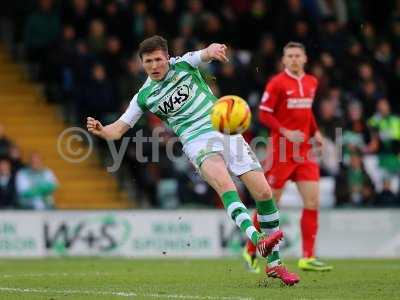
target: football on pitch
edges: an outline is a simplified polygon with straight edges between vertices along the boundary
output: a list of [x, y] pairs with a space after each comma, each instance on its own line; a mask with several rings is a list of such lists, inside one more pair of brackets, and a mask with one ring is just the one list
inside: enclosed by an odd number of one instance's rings
[[214, 128], [222, 133], [227, 134], [238, 134], [243, 132], [249, 128], [251, 121], [251, 112], [249, 107], [245, 100], [238, 96], [232, 95], [228, 95], [220, 98], [214, 103], [211, 113], [211, 121]]

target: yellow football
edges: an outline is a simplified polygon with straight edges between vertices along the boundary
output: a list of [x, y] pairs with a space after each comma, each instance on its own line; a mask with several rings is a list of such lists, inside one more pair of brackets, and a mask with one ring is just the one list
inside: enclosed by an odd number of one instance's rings
[[243, 132], [249, 128], [251, 121], [251, 112], [249, 107], [245, 100], [238, 96], [232, 95], [228, 95], [220, 98], [214, 103], [211, 113], [211, 121], [214, 128], [222, 133], [227, 134], [238, 134]]

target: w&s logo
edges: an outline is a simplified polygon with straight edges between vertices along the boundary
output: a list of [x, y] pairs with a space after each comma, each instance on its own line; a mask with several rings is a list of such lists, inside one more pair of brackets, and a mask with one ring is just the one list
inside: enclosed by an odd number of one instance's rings
[[168, 114], [177, 112], [189, 98], [190, 96], [190, 90], [189, 86], [185, 84], [185, 85], [178, 86], [178, 88], [174, 90], [174, 92], [167, 97], [167, 98], [162, 101], [158, 107], [161, 112], [166, 115]]

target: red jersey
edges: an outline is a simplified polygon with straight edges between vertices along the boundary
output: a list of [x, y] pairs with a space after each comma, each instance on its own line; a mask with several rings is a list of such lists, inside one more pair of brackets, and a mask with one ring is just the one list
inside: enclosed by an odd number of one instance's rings
[[[270, 113], [275, 117], [282, 127], [291, 130], [301, 130], [305, 136], [305, 141], [298, 146], [298, 150], [293, 150], [293, 144], [286, 139], [286, 158], [292, 158], [294, 154], [298, 154], [302, 157], [306, 158], [308, 151], [311, 147], [309, 140], [314, 134], [317, 129], [315, 119], [312, 110], [312, 106], [314, 98], [318, 85], [318, 81], [314, 76], [306, 74], [300, 77], [296, 77], [285, 70], [271, 79], [267, 84], [260, 105], [259, 109]], [[272, 130], [271, 134], [273, 139], [274, 159], [278, 159], [279, 151], [279, 139], [282, 135], [277, 130]]]

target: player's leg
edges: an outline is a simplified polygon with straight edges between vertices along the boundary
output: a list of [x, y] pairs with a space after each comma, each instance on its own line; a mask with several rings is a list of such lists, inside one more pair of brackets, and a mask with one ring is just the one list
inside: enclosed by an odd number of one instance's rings
[[[243, 251], [242, 255], [247, 264], [248, 269], [250, 272], [259, 273], [259, 268], [257, 259], [256, 254], [256, 249], [255, 245], [250, 241], [252, 240], [247, 240], [245, 247]], [[258, 221], [257, 212], [257, 210], [255, 210], [252, 217], [253, 223], [255, 227], [258, 231], [261, 231], [260, 224]], [[277, 203], [278, 203], [281, 197], [283, 190], [284, 189], [273, 189], [273, 196], [276, 202]], [[279, 249], [279, 245], [278, 248], [276, 249]]]
[[[240, 178], [252, 195], [256, 202], [257, 212], [257, 217], [261, 230], [268, 235], [272, 235], [279, 230], [279, 212], [272, 196], [272, 191], [263, 173], [259, 171], [250, 171], [240, 176]], [[298, 282], [299, 278], [296, 274], [288, 272], [286, 268], [282, 264], [279, 251], [279, 246], [278, 244], [272, 249], [272, 253], [268, 256], [267, 263], [267, 267], [266, 271], [268, 276], [280, 278], [285, 284], [294, 284]]]
[[331, 270], [332, 266], [326, 264], [315, 258], [315, 246], [318, 229], [318, 223], [320, 200], [319, 177], [319, 170], [317, 165], [313, 163], [306, 163], [306, 164], [299, 166], [296, 172], [295, 177], [296, 184], [304, 205], [300, 222], [301, 233], [302, 237], [302, 250], [303, 258], [299, 260], [299, 267], [304, 270], [325, 271]]
[[224, 160], [220, 154], [213, 154], [204, 159], [200, 167], [200, 170], [203, 177], [215, 190], [221, 198], [229, 217], [232, 218], [237, 225], [257, 247], [261, 255], [265, 257], [271, 253], [272, 249], [279, 241], [282, 237], [282, 232], [278, 232], [275, 234], [267, 237], [257, 231], [252, 222], [247, 209], [240, 199], [239, 195], [228, 171]]
[[[243, 250], [242, 255], [244, 259], [246, 262], [247, 269], [251, 272], [255, 273], [259, 273], [260, 272], [260, 268], [258, 263], [256, 246], [253, 244], [251, 240], [247, 239], [246, 245], [244, 249]], [[257, 217], [257, 212], [255, 211], [252, 217], [252, 220], [254, 225], [257, 230], [261, 232], [260, 226]]]
[[274, 188], [272, 189], [274, 200], [275, 198], [276, 203], [280, 203], [279, 202], [282, 196], [284, 189], [282, 188]]
[[[267, 182], [263, 173], [258, 171], [250, 171], [240, 176], [241, 180], [245, 185], [249, 191], [256, 203], [257, 215], [257, 219], [260, 225], [261, 231], [269, 235], [279, 230], [279, 213], [274, 200], [272, 196], [272, 190]], [[273, 250], [272, 254], [268, 258], [268, 264], [272, 266], [280, 264], [279, 250], [279, 246], [277, 244]]]

